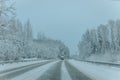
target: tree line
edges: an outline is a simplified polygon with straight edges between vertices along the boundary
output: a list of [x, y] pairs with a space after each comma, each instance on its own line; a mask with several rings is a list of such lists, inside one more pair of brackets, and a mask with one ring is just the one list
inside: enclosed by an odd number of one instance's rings
[[64, 58], [68, 58], [69, 56], [69, 50], [68, 48], [62, 41], [58, 40], [54, 40], [46, 37], [42, 34], [39, 32], [36, 39], [33, 37], [32, 26], [29, 19], [25, 24], [22, 24], [20, 20], [16, 18], [15, 11], [14, 13], [15, 9], [12, 4], [11, 6], [6, 5], [6, 2], [9, 0], [0, 0], [0, 60], [5, 60], [3, 61], [10, 60], [17, 60], [27, 58], [34, 58], [51, 59], [56, 59], [62, 57], [60, 56], [64, 56]]
[[111, 20], [106, 24], [104, 25], [102, 24], [97, 27], [97, 29], [94, 29], [88, 30], [83, 34], [82, 39], [79, 43], [78, 45], [79, 51], [80, 59], [85, 60], [89, 60], [89, 59], [93, 60], [97, 60], [98, 58], [98, 60], [111, 61], [115, 61], [119, 59], [120, 61], [120, 20], [116, 20], [116, 21]]

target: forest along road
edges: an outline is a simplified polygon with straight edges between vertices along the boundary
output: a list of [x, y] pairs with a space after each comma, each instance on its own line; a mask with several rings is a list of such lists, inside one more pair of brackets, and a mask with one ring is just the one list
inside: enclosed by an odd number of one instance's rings
[[70, 64], [69, 61], [65, 60], [57, 60], [55, 61], [51, 61], [41, 62], [38, 64], [30, 65], [17, 68], [9, 70], [4, 71], [2, 72], [4, 73], [0, 72], [0, 80], [67, 80], [65, 79], [70, 80], [93, 80], [91, 79], [87, 76], [85, 75], [77, 69]]

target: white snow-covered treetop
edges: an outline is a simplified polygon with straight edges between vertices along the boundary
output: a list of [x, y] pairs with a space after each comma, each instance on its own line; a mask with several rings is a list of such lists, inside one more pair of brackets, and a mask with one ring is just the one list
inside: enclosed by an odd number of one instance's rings
[[8, 16], [8, 13], [12, 13], [13, 16], [14, 14], [14, 13], [15, 7], [14, 9], [13, 4], [9, 6], [7, 5], [7, 1], [10, 1], [8, 0], [0, 0], [0, 16], [4, 15], [7, 16]]
[[0, 26], [6, 26], [6, 25], [8, 22], [8, 20], [11, 14], [14, 15], [15, 15], [14, 10], [15, 12], [15, 7], [14, 9], [13, 4], [9, 6], [8, 4], [7, 6], [7, 1], [10, 1], [8, 0], [0, 0]]

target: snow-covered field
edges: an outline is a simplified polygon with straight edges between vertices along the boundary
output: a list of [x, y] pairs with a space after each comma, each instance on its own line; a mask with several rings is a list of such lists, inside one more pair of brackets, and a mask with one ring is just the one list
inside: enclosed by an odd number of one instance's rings
[[[38, 65], [39, 62], [39, 64], [46, 62], [47, 62], [46, 60], [42, 60], [40, 61], [24, 62], [10, 64], [0, 65], [0, 70], [1, 68], [0, 75], [0, 80], [120, 80], [120, 68], [118, 67], [109, 66], [101, 65], [94, 64], [80, 61], [72, 60], [64, 60], [66, 61], [57, 60], [50, 62], [47, 63], [43, 65], [43, 64], [42, 65]], [[3, 73], [1, 73], [1, 71], [6, 70], [7, 70], [18, 67], [27, 65], [32, 64], [33, 64], [36, 63], [37, 67], [29, 68], [33, 66], [34, 66], [34, 65], [19, 69], [18, 69], [11, 71]], [[84, 77], [80, 76], [83, 75], [84, 75]], [[67, 64], [69, 63], [70, 65]], [[74, 67], [71, 67], [72, 66]]]

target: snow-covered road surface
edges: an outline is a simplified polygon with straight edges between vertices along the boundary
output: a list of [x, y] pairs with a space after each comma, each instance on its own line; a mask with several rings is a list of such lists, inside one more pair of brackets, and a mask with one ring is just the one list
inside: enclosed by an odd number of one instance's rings
[[72, 79], [73, 80], [81, 80], [79, 79], [84, 80], [93, 80], [91, 79], [87, 76], [85, 75], [72, 65], [66, 61], [66, 67]]
[[[46, 62], [41, 62], [37, 63], [39, 62], [36, 63], [24, 66], [11, 69], [0, 72], [0, 80], [6, 80], [11, 79], [22, 74], [34, 69], [45, 64], [49, 63], [51, 61], [44, 61]], [[9, 66], [8, 65], [8, 67], [9, 67]]]
[[44, 74], [37, 79], [38, 80], [61, 80], [61, 67], [62, 61], [57, 62], [55, 65], [54, 65], [49, 68]]
[[[7, 70], [1, 70], [0, 73], [0, 80], [120, 80], [120, 68], [108, 66], [103, 66], [102, 64], [102, 66], [89, 63], [85, 62], [78, 61], [74, 60], [67, 60], [63, 61], [59, 60], [55, 60], [53, 61], [40, 61], [39, 63], [37, 62], [38, 63], [31, 62], [31, 64], [28, 64], [23, 66], [23, 65], [18, 67], [18, 66], [12, 68], [8, 68], [11, 66], [7, 66], [9, 67], [5, 69]], [[11, 64], [12, 66], [15, 64]], [[19, 66], [19, 63], [18, 64]], [[2, 69], [2, 66], [1, 67]]]
[[11, 63], [4, 64], [0, 64], [0, 72], [7, 70], [8, 70], [20, 67], [32, 64], [42, 62], [48, 61], [46, 60], [39, 60], [37, 61], [33, 61], [23, 62]]
[[69, 63], [79, 70], [80, 71], [91, 78], [91, 79], [96, 80], [120, 80], [120, 68], [112, 66], [100, 65], [90, 63], [78, 61], [73, 60], [69, 60]]

